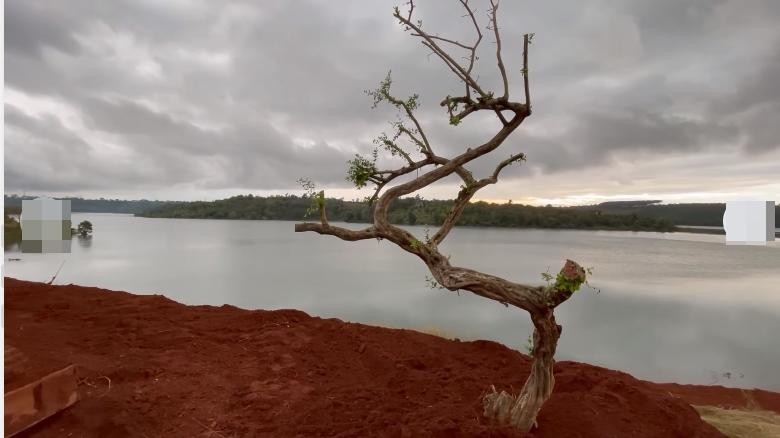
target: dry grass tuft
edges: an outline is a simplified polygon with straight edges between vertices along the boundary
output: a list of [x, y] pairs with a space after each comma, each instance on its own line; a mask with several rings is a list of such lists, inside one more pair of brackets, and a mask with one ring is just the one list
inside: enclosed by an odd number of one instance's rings
[[780, 437], [780, 415], [774, 412], [758, 410], [727, 409], [711, 406], [694, 406], [699, 413], [702, 419], [715, 427], [724, 434], [732, 438], [773, 438]]

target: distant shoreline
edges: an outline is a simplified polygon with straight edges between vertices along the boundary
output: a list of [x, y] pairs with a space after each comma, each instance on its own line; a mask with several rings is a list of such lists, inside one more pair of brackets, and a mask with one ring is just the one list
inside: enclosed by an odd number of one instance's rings
[[[623, 231], [684, 232], [723, 235], [721, 224], [726, 205], [722, 203], [699, 203], [661, 204], [661, 200], [643, 201], [611, 201], [593, 205], [563, 207], [545, 206], [532, 206], [512, 203], [498, 204], [480, 201], [470, 203], [459, 220], [459, 226], [524, 229], [555, 229]], [[155, 201], [141, 200], [133, 201], [102, 199], [62, 198], [70, 199], [73, 213], [124, 213], [143, 217], [178, 218], [304, 221], [311, 202], [309, 198], [289, 194], [263, 197], [249, 194], [213, 201]], [[453, 201], [408, 197], [399, 199], [391, 206], [389, 218], [391, 223], [399, 225], [421, 225], [436, 226], [442, 222]], [[327, 198], [326, 207], [329, 219], [333, 222], [367, 224], [372, 222], [370, 207], [362, 201]], [[31, 198], [5, 194], [6, 214], [20, 209], [22, 200]], [[775, 209], [775, 220], [780, 225], [780, 204]]]
[[[726, 235], [725, 231], [723, 227], [701, 226], [681, 225], [677, 225], [678, 232], [686, 232], [699, 234], [703, 234]], [[780, 229], [776, 228], [775, 231], [775, 236], [780, 238]]]

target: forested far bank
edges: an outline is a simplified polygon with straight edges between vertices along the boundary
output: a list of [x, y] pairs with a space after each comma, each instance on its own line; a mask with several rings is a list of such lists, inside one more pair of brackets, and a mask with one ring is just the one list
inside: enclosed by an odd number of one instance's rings
[[[657, 200], [644, 201], [613, 201], [592, 205], [568, 207], [539, 207], [516, 204], [496, 204], [477, 202], [470, 204], [458, 224], [472, 226], [562, 228], [647, 230], [670, 231], [677, 225], [721, 227], [726, 205], [722, 203], [698, 203], [662, 204]], [[239, 196], [216, 201], [165, 201], [65, 198], [71, 200], [72, 212], [127, 213], [150, 217], [236, 219], [303, 220], [310, 203], [309, 198], [290, 195], [262, 197], [250, 195]], [[405, 198], [395, 203], [391, 210], [391, 220], [397, 224], [438, 225], [452, 201]], [[326, 209], [331, 220], [349, 222], [370, 222], [368, 205], [360, 202], [329, 198]], [[34, 199], [30, 196], [5, 195], [6, 214], [19, 214], [22, 199]], [[776, 206], [776, 224], [780, 227], [780, 206]]]
[[[92, 213], [116, 213], [133, 214], [138, 213], [167, 204], [176, 203], [172, 201], [140, 200], [100, 199], [86, 199], [75, 197], [67, 197], [61, 198], [57, 197], [56, 199], [71, 200], [71, 212]], [[22, 201], [27, 200], [34, 199], [38, 196], [30, 196], [4, 195], [4, 201], [7, 211], [21, 211]]]
[[[483, 202], [473, 202], [466, 207], [457, 225], [464, 226], [527, 228], [604, 229], [621, 230], [674, 231], [674, 224], [666, 219], [643, 217], [635, 213], [623, 214], [612, 214], [597, 209], [577, 207], [538, 207], [508, 203], [498, 204]], [[146, 217], [171, 218], [287, 220], [303, 220], [311, 204], [311, 198], [290, 195], [262, 197], [242, 195], [226, 199], [208, 202], [191, 202], [165, 205], [137, 214]], [[402, 225], [441, 225], [452, 204], [453, 200], [426, 200], [415, 197], [398, 199], [391, 205], [389, 218], [392, 223]], [[356, 223], [370, 223], [370, 208], [366, 203], [339, 199], [327, 199], [326, 212], [329, 220]]]
[[[726, 203], [692, 203], [670, 204], [660, 204], [660, 200], [650, 201], [623, 201], [605, 202], [597, 205], [578, 207], [585, 209], [598, 209], [606, 213], [621, 214], [636, 214], [643, 217], [666, 219], [677, 225], [705, 226], [722, 227], [722, 221], [726, 208]], [[776, 205], [775, 210], [775, 225], [780, 228], [780, 205]]]

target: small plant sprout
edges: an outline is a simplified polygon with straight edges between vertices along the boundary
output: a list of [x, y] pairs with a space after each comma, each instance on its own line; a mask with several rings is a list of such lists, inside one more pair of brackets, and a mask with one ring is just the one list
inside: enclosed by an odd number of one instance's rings
[[305, 219], [309, 217], [316, 212], [320, 212], [323, 216], [325, 209], [325, 197], [324, 190], [317, 192], [316, 190], [316, 186], [309, 178], [300, 178], [296, 181], [301, 185], [305, 192], [305, 197], [309, 198], [312, 201], [304, 214]]

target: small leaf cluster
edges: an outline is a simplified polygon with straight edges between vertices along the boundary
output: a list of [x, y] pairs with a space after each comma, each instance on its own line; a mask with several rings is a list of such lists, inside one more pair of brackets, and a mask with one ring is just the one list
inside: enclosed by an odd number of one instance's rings
[[382, 102], [386, 100], [390, 97], [389, 91], [392, 83], [391, 75], [391, 71], [389, 71], [386, 76], [384, 80], [381, 81], [377, 89], [373, 90], [364, 90], [364, 93], [373, 98], [373, 102], [371, 108], [374, 109]]
[[569, 292], [576, 292], [585, 281], [585, 279], [579, 278], [570, 279], [565, 277], [562, 273], [558, 273], [555, 279], [554, 288], [558, 290], [563, 290]]
[[405, 106], [408, 110], [412, 111], [418, 108], [419, 108], [419, 95], [415, 93], [411, 96], [407, 98], [405, 102]]
[[391, 154], [391, 156], [396, 156], [400, 155], [401, 148], [396, 144], [397, 139], [400, 137], [401, 131], [397, 130], [391, 138], [384, 132], [377, 136], [378, 137], [372, 141], [377, 146], [381, 146]]
[[549, 266], [548, 269], [546, 272], [542, 272], [541, 275], [543, 279], [544, 279], [548, 286], [552, 286], [553, 275], [549, 273]]
[[356, 153], [353, 159], [347, 161], [347, 173], [346, 180], [351, 182], [359, 189], [365, 187], [369, 181], [369, 179], [377, 173], [376, 162], [378, 154], [377, 149], [374, 149], [370, 157], [365, 157]]
[[324, 190], [317, 192], [315, 183], [313, 183], [309, 178], [298, 178], [297, 182], [301, 185], [305, 192], [304, 197], [309, 198], [311, 202], [304, 214], [304, 218], [308, 218], [313, 214], [325, 208], [325, 204], [326, 200]]
[[449, 94], [445, 99], [448, 114], [450, 115], [449, 122], [451, 125], [456, 126], [460, 123], [461, 119], [454, 113], [457, 113], [459, 109], [459, 103], [452, 101], [451, 97]]

